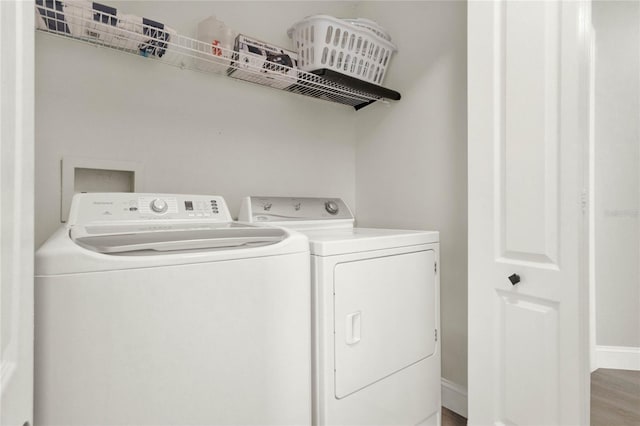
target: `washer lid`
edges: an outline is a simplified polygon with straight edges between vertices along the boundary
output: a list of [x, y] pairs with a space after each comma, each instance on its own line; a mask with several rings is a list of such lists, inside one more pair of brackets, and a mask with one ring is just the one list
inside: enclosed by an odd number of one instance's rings
[[70, 237], [77, 244], [85, 248], [96, 252], [110, 254], [136, 254], [136, 252], [171, 252], [187, 250], [204, 250], [229, 249], [260, 246], [278, 243], [287, 237], [287, 233], [283, 229], [231, 224], [223, 224], [192, 223], [188, 224], [157, 225], [141, 224], [100, 225], [77, 226], [70, 229]]
[[346, 229], [302, 231], [310, 240], [310, 250], [312, 255], [325, 256], [345, 254], [365, 251], [378, 250], [439, 242], [439, 233], [435, 231], [403, 230], [391, 229], [360, 228]]

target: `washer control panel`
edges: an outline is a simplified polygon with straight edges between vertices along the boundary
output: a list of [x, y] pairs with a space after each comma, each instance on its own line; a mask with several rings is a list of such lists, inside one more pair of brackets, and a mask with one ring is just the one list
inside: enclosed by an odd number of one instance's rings
[[194, 221], [231, 222], [232, 220], [224, 199], [220, 196], [169, 194], [111, 193], [86, 193], [84, 194], [76, 194], [73, 199], [68, 224], [74, 224], [96, 222], [171, 220], [182, 221]]
[[254, 222], [310, 221], [321, 220], [353, 219], [353, 215], [342, 199], [338, 198], [286, 197], [271, 197], [251, 196], [243, 200], [239, 217], [239, 221]]

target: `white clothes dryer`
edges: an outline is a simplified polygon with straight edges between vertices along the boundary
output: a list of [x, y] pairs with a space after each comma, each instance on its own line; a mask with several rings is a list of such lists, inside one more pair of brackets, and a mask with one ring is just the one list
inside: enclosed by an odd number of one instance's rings
[[303, 425], [311, 422], [309, 246], [306, 237], [293, 231], [238, 225], [232, 221], [223, 197], [213, 196], [120, 193], [75, 195], [68, 224], [57, 231], [36, 253], [35, 380], [35, 422], [39, 425]]
[[243, 200], [239, 221], [281, 226], [302, 231], [310, 241], [313, 315], [313, 424], [320, 425], [440, 425], [441, 395], [439, 320], [439, 232], [355, 228], [353, 215], [341, 199], [328, 198], [248, 197]]

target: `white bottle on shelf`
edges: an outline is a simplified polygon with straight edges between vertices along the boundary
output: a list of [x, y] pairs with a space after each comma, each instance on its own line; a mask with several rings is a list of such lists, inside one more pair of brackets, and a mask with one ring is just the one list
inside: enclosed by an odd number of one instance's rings
[[216, 16], [210, 16], [198, 24], [197, 33], [197, 40], [210, 44], [211, 49], [208, 53], [226, 59], [230, 59], [232, 56], [236, 34], [234, 30], [227, 26], [224, 22], [217, 19]]

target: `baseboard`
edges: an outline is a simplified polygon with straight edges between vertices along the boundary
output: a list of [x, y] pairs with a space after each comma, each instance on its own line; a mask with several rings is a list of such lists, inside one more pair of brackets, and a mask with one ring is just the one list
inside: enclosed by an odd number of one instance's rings
[[442, 401], [442, 405], [446, 408], [466, 418], [468, 417], [467, 403], [468, 405], [467, 389], [464, 387], [448, 380], [444, 378], [441, 379]]
[[640, 371], [640, 347], [605, 346], [596, 346], [596, 364], [597, 368], [605, 368]]

